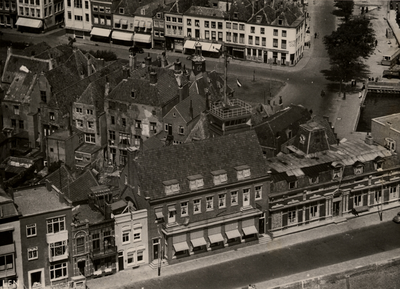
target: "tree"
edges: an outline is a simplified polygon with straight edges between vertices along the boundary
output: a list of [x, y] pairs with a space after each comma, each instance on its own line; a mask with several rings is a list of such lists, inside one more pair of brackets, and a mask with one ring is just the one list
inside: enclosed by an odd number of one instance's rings
[[338, 0], [340, 1], [336, 1], [334, 5], [334, 6], [339, 9], [333, 11], [334, 16], [343, 17], [345, 22], [349, 21], [351, 15], [352, 15], [354, 7], [354, 2], [351, 0]]
[[368, 18], [358, 17], [343, 23], [330, 35], [325, 36], [323, 41], [330, 58], [330, 80], [335, 80], [340, 82], [340, 87], [339, 96], [342, 88], [342, 83], [359, 78], [360, 67], [363, 67], [363, 59], [367, 59], [373, 52], [375, 47], [375, 35]]

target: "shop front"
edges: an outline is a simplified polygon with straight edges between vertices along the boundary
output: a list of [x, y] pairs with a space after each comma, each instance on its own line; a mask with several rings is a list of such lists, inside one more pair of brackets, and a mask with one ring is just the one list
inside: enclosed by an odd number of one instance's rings
[[39, 19], [34, 19], [22, 17], [19, 17], [16, 23], [16, 25], [19, 31], [24, 31], [29, 32], [40, 33], [43, 29], [43, 21]]
[[110, 42], [110, 38], [111, 30], [109, 29], [101, 28], [97, 27], [93, 27], [90, 33], [91, 39], [91, 40], [105, 42]]

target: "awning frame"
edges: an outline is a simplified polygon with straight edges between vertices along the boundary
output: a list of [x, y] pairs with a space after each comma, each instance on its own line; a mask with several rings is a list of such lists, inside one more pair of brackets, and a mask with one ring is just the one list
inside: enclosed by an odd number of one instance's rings
[[224, 238], [222, 234], [220, 233], [216, 233], [218, 234], [209, 235], [208, 237], [210, 241], [210, 243], [214, 244], [213, 243], [223, 242], [224, 240]]
[[[40, 28], [44, 25], [43, 24], [42, 20], [36, 19], [27, 18], [23, 17], [18, 17], [17, 22], [14, 24], [17, 26], [21, 26], [33, 28]], [[36, 22], [36, 26], [35, 24]]]
[[238, 229], [236, 229], [229, 231], [225, 232], [226, 235], [228, 239], [232, 239], [236, 238], [241, 237], [241, 235]]
[[201, 238], [196, 238], [191, 240], [191, 242], [193, 246], [194, 247], [198, 247], [202, 246], [207, 245], [207, 243], [204, 237], [199, 237]]
[[175, 243], [173, 245], [175, 251], [177, 252], [186, 251], [184, 250], [189, 250], [189, 247], [186, 241], [183, 242]]
[[258, 232], [255, 226], [254, 225], [250, 225], [252, 226], [249, 226], [242, 228], [243, 233], [247, 236], [250, 235], [254, 234], [258, 234]]

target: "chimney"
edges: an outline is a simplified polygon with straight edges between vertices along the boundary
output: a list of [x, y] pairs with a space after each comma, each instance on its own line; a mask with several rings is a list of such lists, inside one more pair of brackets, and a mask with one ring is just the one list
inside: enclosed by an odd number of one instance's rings
[[154, 85], [153, 86], [157, 84], [157, 73], [155, 71], [151, 71], [150, 74], [150, 85]]
[[192, 103], [192, 99], [190, 99], [190, 105], [189, 112], [192, 120], [194, 117], [193, 108]]
[[128, 68], [124, 66], [122, 67], [123, 71], [123, 79], [128, 79], [130, 75], [130, 68]]
[[181, 62], [180, 62], [178, 58], [174, 63], [174, 66], [175, 74], [180, 74], [182, 71], [181, 67], [182, 68]]
[[151, 66], [151, 62], [152, 58], [151, 57], [149, 52], [147, 57], [145, 57], [145, 65], [149, 67]]
[[168, 62], [167, 60], [165, 51], [163, 51], [162, 54], [161, 67], [164, 67], [168, 66]]
[[365, 143], [369, 145], [373, 145], [373, 138], [370, 134], [369, 132], [368, 132], [365, 138]]
[[109, 94], [110, 90], [110, 85], [109, 80], [107, 75], [106, 77], [105, 90], [104, 95], [106, 98]]
[[136, 69], [137, 64], [137, 60], [136, 55], [132, 56], [131, 54], [129, 57], [129, 69], [132, 71]]
[[111, 218], [112, 209], [111, 208], [111, 204], [105, 203], [105, 208], [104, 212], [105, 220], [110, 220]]

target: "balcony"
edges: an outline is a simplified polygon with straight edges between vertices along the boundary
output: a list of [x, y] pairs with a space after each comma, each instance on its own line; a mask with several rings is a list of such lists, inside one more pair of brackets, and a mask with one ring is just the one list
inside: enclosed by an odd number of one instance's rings
[[55, 262], [63, 260], [68, 259], [69, 255], [68, 249], [67, 246], [66, 248], [67, 244], [65, 244], [65, 250], [63, 254], [61, 252], [63, 251], [59, 251], [63, 249], [61, 249], [55, 250], [56, 254], [61, 254], [59, 255], [53, 256], [49, 255], [49, 261], [51, 262]]
[[116, 256], [117, 252], [117, 247], [113, 245], [110, 245], [104, 248], [94, 249], [93, 249], [91, 253], [90, 253], [92, 261], [93, 260], [109, 257], [112, 256]]

